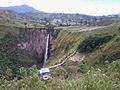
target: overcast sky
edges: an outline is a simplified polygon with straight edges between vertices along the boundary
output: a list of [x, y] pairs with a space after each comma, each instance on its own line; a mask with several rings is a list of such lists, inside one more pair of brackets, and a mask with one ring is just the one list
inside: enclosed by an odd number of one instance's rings
[[0, 0], [0, 6], [12, 6], [25, 4], [30, 6], [38, 10], [48, 12], [66, 13], [78, 13], [82, 14], [95, 15], [103, 15], [114, 14], [118, 14], [120, 11], [120, 0]]

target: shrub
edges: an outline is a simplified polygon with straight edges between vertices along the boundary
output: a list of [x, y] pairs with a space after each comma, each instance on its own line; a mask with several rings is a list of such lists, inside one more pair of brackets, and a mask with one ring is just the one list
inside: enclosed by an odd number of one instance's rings
[[93, 69], [91, 70], [86, 74], [86, 78], [85, 85], [86, 89], [84, 90], [120, 90], [118, 89], [117, 89], [116, 85], [117, 84], [113, 81], [100, 70], [100, 69], [96, 71], [96, 70]]
[[112, 37], [111, 35], [106, 35], [102, 36], [98, 35], [100, 36], [96, 35], [95, 36], [91, 36], [86, 39], [79, 45], [78, 50], [80, 52], [86, 53], [90, 52], [94, 50], [98, 47], [104, 43], [108, 42]]

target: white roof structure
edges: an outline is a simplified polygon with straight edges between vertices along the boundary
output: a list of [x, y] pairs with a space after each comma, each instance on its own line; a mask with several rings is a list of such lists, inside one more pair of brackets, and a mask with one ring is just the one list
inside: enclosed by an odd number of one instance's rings
[[49, 73], [50, 72], [49, 68], [42, 68], [39, 70], [40, 74], [45, 73]]

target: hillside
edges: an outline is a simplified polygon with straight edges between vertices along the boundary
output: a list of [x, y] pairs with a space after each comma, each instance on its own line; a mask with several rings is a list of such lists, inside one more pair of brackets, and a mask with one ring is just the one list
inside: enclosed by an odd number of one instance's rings
[[[60, 30], [60, 32], [58, 36], [54, 42], [56, 44], [52, 45], [52, 47], [53, 53], [57, 54], [58, 52], [58, 55], [62, 54], [64, 54], [60, 56], [64, 57], [62, 56], [65, 55], [65, 53], [69, 53], [71, 51], [77, 50], [78, 47], [81, 42], [85, 39], [93, 35], [93, 36], [95, 35], [99, 35], [97, 36], [104, 34], [102, 35], [107, 34], [105, 35], [109, 34], [113, 34], [117, 33], [115, 31], [119, 29], [119, 25], [115, 24], [106, 26], [102, 26], [94, 27], [96, 26], [92, 27], [84, 26], [64, 27], [56, 27], [56, 30]], [[55, 58], [57, 59], [56, 56]]]
[[[119, 19], [110, 20], [111, 22], [107, 22], [107, 20], [103, 23], [96, 25], [90, 25], [84, 24], [72, 26], [54, 26], [50, 24], [42, 26], [43, 24], [39, 23], [34, 20], [30, 18], [26, 18], [26, 15], [20, 14], [13, 11], [0, 10], [0, 67], [0, 90], [119, 90], [120, 88], [120, 45], [120, 24]], [[77, 52], [65, 61], [61, 66], [54, 68], [50, 69], [52, 77], [53, 78], [45, 82], [39, 78], [38, 73], [38, 69], [40, 69], [40, 65], [43, 58], [45, 47], [46, 37], [49, 33], [50, 37], [49, 46], [49, 57], [45, 63], [45, 67], [47, 67], [58, 64], [65, 60], [68, 56], [75, 52]], [[31, 24], [36, 26], [33, 27], [25, 27], [26, 21], [29, 25]], [[22, 48], [17, 47], [19, 43]], [[33, 17], [37, 18], [33, 14], [32, 18]], [[109, 23], [110, 24], [106, 24], [106, 22]], [[24, 46], [26, 46], [25, 48], [24, 50]]]
[[0, 10], [0, 25], [12, 26], [10, 25], [18, 27], [16, 26], [20, 27], [23, 27], [23, 21], [24, 23], [23, 18], [20, 14], [19, 14], [13, 11], [4, 10]]
[[[119, 54], [120, 46], [119, 48], [120, 41], [120, 37], [119, 39], [120, 34], [119, 27], [119, 23], [117, 23], [104, 27], [99, 27], [94, 29], [90, 31], [82, 31], [81, 33], [81, 28], [79, 32], [78, 31], [78, 27], [76, 28], [74, 27], [75, 32], [74, 33], [73, 28], [65, 29], [55, 28], [60, 32], [55, 40], [53, 45], [51, 47], [51, 55], [49, 59], [47, 61], [47, 66], [50, 66], [59, 63], [67, 57], [68, 55], [76, 50], [77, 52], [74, 56], [68, 59], [63, 65], [56, 68], [51, 69], [50, 68], [53, 79], [49, 81], [46, 83], [40, 80], [36, 73], [37, 68], [38, 67], [34, 66], [28, 69], [24, 68], [21, 68], [22, 72], [22, 79], [20, 80], [14, 81], [15, 85], [14, 86], [13, 81], [7, 81], [7, 83], [1, 80], [2, 84], [0, 85], [6, 85], [0, 87], [3, 90], [8, 89], [12, 90], [16, 90], [16, 88], [21, 90], [23, 88], [26, 90], [34, 90], [38, 89], [53, 90], [74, 90], [72, 89], [79, 90], [90, 90], [88, 89], [95, 90], [103, 89], [110, 90], [119, 90], [119, 76], [120, 72], [119, 74], [120, 61], [119, 63], [120, 56], [119, 58], [120, 52]], [[85, 46], [83, 50], [90, 50], [89, 52], [83, 51], [81, 53], [81, 44], [86, 44], [86, 49]], [[26, 70], [31, 71], [29, 79], [27, 78], [26, 77]], [[79, 61], [81, 56], [81, 55], [85, 55], [85, 57], [83, 61]], [[74, 61], [75, 57], [79, 58], [77, 59], [78, 61]], [[90, 39], [92, 41], [91, 42], [87, 44], [87, 43]], [[97, 45], [93, 47], [91, 45]], [[9, 69], [7, 69], [9, 73], [10, 73]], [[12, 84], [12, 87], [8, 86]], [[6, 75], [10, 76], [9, 74]], [[107, 38], [110, 37], [112, 38]], [[100, 40], [99, 42], [97, 41]]]
[[[96, 59], [103, 58], [103, 57], [100, 56], [104, 56], [105, 59], [107, 55], [107, 57], [111, 60], [109, 56], [111, 56], [112, 59], [112, 55], [113, 57], [115, 53], [119, 55], [119, 49], [120, 51], [119, 44], [119, 25], [118, 23], [116, 24], [112, 24], [107, 26], [93, 27], [95, 28], [91, 27], [79, 27], [79, 30], [78, 27], [74, 27], [60, 28], [55, 28], [57, 29], [61, 29], [59, 34], [55, 41], [54, 42], [54, 46], [53, 44], [51, 50], [54, 54], [55, 52], [55, 57], [53, 53], [53, 57], [48, 60], [49, 64], [52, 63], [52, 64], [58, 62], [62, 62], [60, 61], [63, 57], [64, 59], [64, 55], [68, 54], [76, 50], [81, 53], [85, 54], [86, 56], [85, 61], [84, 59], [83, 63], [84, 61], [89, 63], [89, 64], [93, 62], [96, 64], [98, 62], [99, 65], [101, 63], [96, 60]], [[111, 36], [112, 38], [113, 39], [108, 42], [102, 45], [98, 46], [97, 45], [97, 49], [91, 52], [87, 53], [83, 51], [84, 52], [79, 51], [79, 46], [82, 42], [88, 38], [92, 37], [94, 38], [103, 37], [106, 36]], [[115, 41], [118, 40], [118, 42]], [[117, 60], [117, 55], [116, 58]], [[86, 61], [89, 60], [91, 61]], [[95, 54], [96, 53], [98, 54]]]
[[3, 7], [0, 7], [0, 11], [3, 10], [8, 10], [13, 11], [21, 15], [22, 16], [22, 20], [26, 21], [28, 23], [27, 21], [32, 21], [32, 23], [36, 23], [35, 22], [46, 25], [51, 24], [49, 25], [60, 26], [69, 26], [84, 25], [92, 25], [94, 26], [99, 25], [103, 26], [101, 25], [108, 25], [112, 23], [118, 21], [119, 23], [120, 16], [119, 18], [119, 14], [116, 14], [104, 16], [94, 16], [82, 14], [78, 14], [77, 12], [77, 14], [63, 13], [51, 13], [39, 11], [29, 6], [25, 5], [22, 5], [20, 6]]
[[[51, 69], [53, 76], [64, 80], [76, 80], [76, 78], [79, 78], [79, 80], [83, 82], [82, 80], [86, 78], [86, 73], [89, 77], [90, 83], [88, 80], [88, 84], [96, 87], [94, 88], [96, 88], [100, 87], [95, 86], [97, 84], [102, 85], [104, 84], [100, 84], [95, 81], [103, 76], [101, 75], [108, 75], [105, 77], [108, 77], [112, 79], [112, 80], [116, 80], [114, 83], [116, 82], [119, 86], [119, 82], [116, 81], [119, 79], [119, 74], [120, 60], [119, 62], [120, 56], [120, 49], [119, 45], [120, 41], [119, 35], [120, 37], [119, 24], [113, 24], [103, 28], [99, 28], [91, 31], [76, 32], [76, 30], [71, 32], [71, 30], [69, 29], [63, 29], [59, 35], [55, 42], [56, 44], [53, 45], [53, 49], [52, 49], [55, 54], [55, 57], [54, 55], [48, 59], [47, 65], [49, 66], [57, 64], [61, 62], [72, 52], [75, 50], [76, 50], [80, 53], [78, 54], [76, 53], [73, 57], [69, 58], [63, 65], [56, 68]], [[94, 39], [92, 40], [100, 40], [96, 38], [102, 38], [100, 39], [106, 42], [104, 43], [99, 46], [99, 44], [98, 45], [95, 49], [95, 46], [93, 48], [90, 46], [87, 48], [86, 46], [87, 52], [83, 51], [81, 53], [80, 49], [79, 49], [84, 40], [90, 40], [90, 37]], [[87, 44], [89, 45], [96, 45], [95, 44], [95, 41], [89, 41], [93, 44]], [[84, 55], [85, 55], [85, 57], [83, 61], [81, 61], [81, 56]], [[92, 90], [97, 90], [91, 87], [93, 86], [91, 86], [87, 88], [92, 88]], [[92, 75], [94, 74], [99, 77], [91, 76]], [[106, 83], [105, 79], [108, 79], [106, 78], [105, 78], [102, 80]], [[92, 48], [91, 50], [90, 52], [87, 50], [90, 50], [90, 47]], [[96, 43], [98, 43], [101, 41], [97, 41]], [[108, 39], [107, 39], [108, 37], [112, 37]], [[105, 37], [106, 39], [108, 41], [105, 41]], [[91, 73], [89, 76], [89, 74], [87, 73]], [[82, 88], [81, 90], [84, 88], [80, 87]], [[77, 80], [76, 83], [77, 85]], [[114, 70], [115, 68], [115, 72]], [[92, 80], [93, 78], [93, 82]], [[66, 90], [68, 90], [67, 88]], [[111, 90], [113, 90], [112, 88]], [[73, 28], [72, 29], [73, 31]], [[105, 86], [104, 87], [105, 89]], [[113, 89], [113, 86], [112, 87]]]

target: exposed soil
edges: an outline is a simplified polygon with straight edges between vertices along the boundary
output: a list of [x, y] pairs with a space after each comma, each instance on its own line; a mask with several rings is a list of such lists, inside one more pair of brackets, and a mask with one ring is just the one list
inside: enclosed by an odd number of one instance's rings
[[86, 57], [84, 55], [78, 52], [77, 51], [74, 55], [69, 58], [69, 60], [76, 62], [80, 62]]

